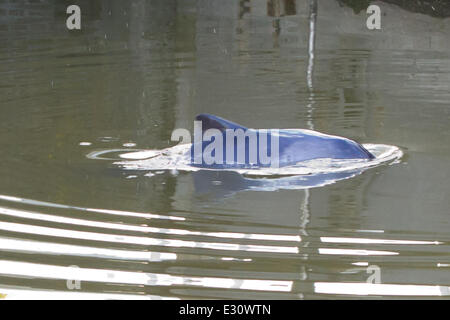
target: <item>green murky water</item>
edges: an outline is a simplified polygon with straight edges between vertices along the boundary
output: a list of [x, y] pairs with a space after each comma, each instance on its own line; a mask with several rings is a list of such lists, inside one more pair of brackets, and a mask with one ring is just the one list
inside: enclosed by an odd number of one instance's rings
[[[449, 192], [450, 126], [450, 20], [409, 12], [393, 5], [382, 3], [382, 30], [369, 31], [365, 25], [367, 16], [333, 0], [319, 2], [315, 20], [308, 1], [79, 1], [82, 11], [82, 31], [68, 31], [65, 26], [67, 1], [1, 1], [0, 7], [0, 293], [7, 297], [158, 298], [267, 298], [304, 299], [316, 298], [449, 296], [450, 276]], [[161, 149], [171, 145], [170, 134], [175, 128], [192, 128], [195, 115], [202, 112], [213, 113], [254, 128], [307, 128], [351, 138], [360, 142], [400, 146], [405, 155], [399, 163], [375, 167], [355, 177], [321, 187], [295, 190], [251, 190], [226, 183], [237, 177], [216, 173], [202, 176], [187, 172], [132, 172], [107, 161], [92, 160], [86, 156], [93, 151], [120, 149]], [[372, 284], [375, 275], [382, 283]]]

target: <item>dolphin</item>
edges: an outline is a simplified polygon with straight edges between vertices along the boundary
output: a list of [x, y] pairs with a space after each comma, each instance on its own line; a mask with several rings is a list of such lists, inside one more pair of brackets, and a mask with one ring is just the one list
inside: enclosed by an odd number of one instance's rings
[[[211, 169], [239, 169], [265, 167], [282, 167], [291, 166], [304, 161], [324, 158], [331, 159], [355, 159], [370, 160], [376, 158], [360, 144], [352, 140], [342, 137], [330, 135], [306, 129], [252, 129], [214, 115], [206, 114], [199, 114], [196, 118], [197, 123], [201, 123], [201, 139], [195, 137], [190, 152], [192, 166]], [[213, 157], [215, 161], [205, 161], [206, 152]], [[205, 134], [209, 132], [208, 138], [204, 140]], [[255, 138], [252, 143], [251, 136]], [[245, 155], [239, 155], [240, 151]], [[270, 163], [266, 160], [270, 158]]]

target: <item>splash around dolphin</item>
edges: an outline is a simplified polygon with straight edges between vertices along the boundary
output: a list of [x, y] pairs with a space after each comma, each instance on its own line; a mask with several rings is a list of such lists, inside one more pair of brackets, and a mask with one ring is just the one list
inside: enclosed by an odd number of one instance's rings
[[192, 166], [200, 168], [215, 169], [240, 169], [274, 167], [280, 168], [294, 165], [301, 162], [320, 159], [346, 160], [350, 159], [370, 161], [376, 157], [360, 144], [352, 140], [342, 137], [329, 135], [307, 129], [256, 129], [248, 128], [217, 116], [208, 114], [201, 114], [196, 117], [196, 123], [200, 123], [201, 140], [194, 140], [190, 152]]
[[[180, 172], [190, 172], [195, 181], [196, 189], [221, 194], [232, 194], [237, 191], [250, 190], [269, 191], [283, 189], [303, 189], [323, 186], [356, 176], [371, 168], [386, 164], [393, 165], [399, 163], [404, 151], [395, 146], [382, 144], [367, 144], [361, 145], [354, 141], [342, 137], [332, 136], [309, 130], [297, 129], [250, 129], [213, 115], [201, 114], [195, 119], [201, 124], [200, 133], [201, 139], [196, 141], [195, 126], [194, 122], [194, 142], [190, 137], [191, 132], [186, 129], [175, 129], [172, 134], [171, 141], [181, 141], [177, 145], [162, 149], [142, 149], [118, 148], [93, 150], [85, 156], [91, 159], [109, 161], [129, 173], [128, 178], [138, 178], [143, 171], [143, 177], [152, 177], [156, 175], [167, 173], [176, 175]], [[227, 140], [227, 129], [231, 129], [232, 141], [240, 140], [246, 157], [239, 158], [238, 147], [226, 150], [227, 143], [219, 147], [219, 142]], [[264, 152], [271, 157], [278, 155], [279, 166], [272, 166], [264, 161]], [[256, 146], [257, 156], [254, 155], [255, 145], [250, 143], [252, 136], [261, 137], [267, 136], [266, 141], [258, 140]], [[222, 163], [206, 162], [204, 158], [205, 153], [214, 159], [229, 160]], [[267, 144], [273, 138], [276, 142], [274, 151], [271, 143]], [[200, 149], [200, 160], [194, 153]]]

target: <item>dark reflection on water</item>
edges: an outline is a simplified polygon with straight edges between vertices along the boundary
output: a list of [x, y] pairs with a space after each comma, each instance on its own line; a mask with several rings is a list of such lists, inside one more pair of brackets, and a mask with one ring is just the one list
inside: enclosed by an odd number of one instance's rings
[[[383, 2], [382, 32], [365, 29], [365, 12], [359, 14], [335, 1], [317, 1], [317, 10], [309, 10], [314, 1], [79, 1], [83, 13], [82, 31], [68, 32], [65, 27], [65, 9], [69, 1], [0, 2], [0, 148], [2, 152], [0, 196], [0, 292], [15, 298], [49, 289], [46, 295], [108, 294], [88, 297], [123, 297], [117, 294], [129, 294], [151, 298], [310, 298], [359, 296], [448, 296], [448, 256], [449, 162], [450, 87], [449, 20], [409, 12]], [[363, 143], [380, 143], [400, 146], [407, 154], [399, 165], [377, 167], [349, 179], [316, 189], [263, 191], [244, 186], [236, 193], [231, 180], [220, 177], [206, 195], [195, 191], [196, 179], [203, 183], [210, 178], [182, 172], [158, 172], [151, 176], [127, 172], [107, 161], [93, 161], [85, 156], [93, 150], [131, 148], [167, 148], [173, 128], [191, 128], [194, 115], [203, 112], [213, 113], [258, 128], [310, 128], [355, 139]], [[381, 285], [367, 286], [367, 266], [380, 267]], [[66, 279], [81, 279], [81, 290], [68, 290]]]

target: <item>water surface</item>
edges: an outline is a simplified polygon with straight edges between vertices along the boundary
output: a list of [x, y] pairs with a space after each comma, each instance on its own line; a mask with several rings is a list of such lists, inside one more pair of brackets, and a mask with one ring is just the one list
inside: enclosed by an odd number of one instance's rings
[[[382, 31], [369, 31], [365, 26], [366, 15], [333, 0], [321, 1], [311, 15], [314, 1], [80, 1], [83, 16], [82, 30], [69, 32], [65, 27], [65, 4], [51, 0], [25, 4], [4, 2], [0, 4], [0, 137], [0, 292], [8, 297], [89, 298], [234, 298], [269, 299], [440, 297], [449, 297], [450, 239], [449, 229], [450, 93], [450, 20], [411, 12], [383, 2]], [[175, 145], [169, 139], [174, 128], [192, 129], [194, 116], [205, 111], [255, 128], [306, 128], [354, 139], [361, 143], [398, 146], [405, 154], [397, 164], [379, 166], [315, 188], [250, 188], [238, 173], [128, 170], [110, 160], [96, 161], [87, 156], [96, 151], [162, 149]], [[366, 282], [376, 267], [381, 277], [380, 285]]]

